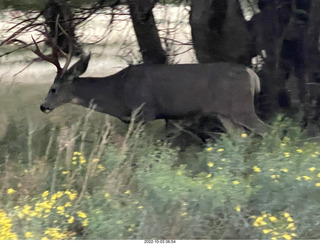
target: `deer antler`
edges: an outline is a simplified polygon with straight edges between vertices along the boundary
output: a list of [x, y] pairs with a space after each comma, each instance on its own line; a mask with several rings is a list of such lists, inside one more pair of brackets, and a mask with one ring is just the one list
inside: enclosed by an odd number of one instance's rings
[[68, 46], [69, 44], [69, 50], [68, 54], [67, 54], [61, 50], [60, 50], [63, 55], [66, 59], [66, 63], [65, 63], [63, 68], [62, 69], [62, 74], [64, 74], [67, 70], [67, 69], [70, 64], [73, 54], [73, 45], [72, 40], [69, 36]]
[[62, 74], [62, 70], [63, 70], [60, 65], [58, 58], [58, 50], [54, 47], [52, 47], [52, 55], [46, 55], [42, 53], [37, 43], [33, 37], [34, 36], [31, 36], [36, 48], [33, 52], [42, 59], [51, 63], [56, 66], [58, 75], [59, 74]]
[[[55, 33], [54, 38], [51, 38], [51, 42], [50, 40], [52, 50], [52, 54], [50, 55], [45, 55], [41, 52], [39, 47], [37, 43], [32, 36], [32, 39], [36, 48], [33, 52], [40, 57], [40, 58], [53, 64], [56, 66], [58, 75], [60, 75], [64, 74], [67, 70], [67, 69], [70, 64], [73, 54], [73, 45], [72, 38], [68, 36], [68, 34], [59, 23], [59, 19], [60, 15], [58, 14], [56, 18], [55, 25]], [[69, 48], [68, 53], [66, 53], [59, 47], [58, 42], [58, 29], [60, 29], [68, 38], [68, 44]], [[63, 69], [60, 65], [59, 60], [59, 54], [61, 54], [66, 58], [66, 62], [63, 67]], [[48, 31], [45, 26], [46, 33], [47, 35]]]

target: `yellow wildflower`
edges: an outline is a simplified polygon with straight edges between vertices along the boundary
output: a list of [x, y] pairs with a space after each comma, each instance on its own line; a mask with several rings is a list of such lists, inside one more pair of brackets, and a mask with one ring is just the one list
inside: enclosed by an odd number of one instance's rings
[[225, 150], [221, 148], [216, 151], [218, 152], [223, 152]]
[[130, 232], [134, 231], [133, 230], [133, 228], [129, 227], [128, 230]]
[[110, 194], [109, 193], [105, 193], [104, 196], [106, 198], [110, 197]]
[[281, 236], [283, 237], [283, 238], [287, 240], [291, 240], [292, 238], [289, 234], [285, 234]]
[[304, 151], [302, 149], [298, 149], [296, 150], [298, 153], [302, 153]]
[[137, 209], [143, 209], [143, 206], [141, 205], [137, 207], [139, 208]]
[[75, 156], [79, 156], [83, 154], [82, 153], [77, 151], [75, 151], [74, 154]]
[[257, 218], [253, 224], [255, 226], [260, 226], [268, 224], [263, 220], [263, 216], [262, 218], [261, 216]]
[[68, 195], [70, 200], [72, 201], [76, 198], [77, 194], [78, 193], [71, 193], [69, 194]]
[[316, 170], [316, 168], [314, 167], [310, 167], [309, 170], [310, 171], [312, 172]]
[[77, 165], [77, 162], [76, 161], [72, 161], [73, 166], [74, 165]]
[[286, 173], [287, 171], [288, 173], [288, 169], [284, 168], [282, 169], [281, 170], [281, 171]]
[[272, 237], [271, 240], [277, 240], [277, 238], [276, 237]]
[[206, 187], [206, 188], [210, 190], [211, 188], [212, 190], [212, 185], [211, 184], [207, 184]]
[[29, 215], [30, 213], [31, 206], [27, 205], [24, 205], [24, 207], [22, 211], [25, 215]]
[[100, 164], [96, 167], [100, 170], [104, 170], [105, 169], [103, 165]]
[[64, 206], [58, 206], [57, 209], [57, 213], [58, 213], [62, 215], [64, 214], [65, 210]]
[[212, 162], [208, 162], [207, 165], [209, 167], [213, 167], [214, 165], [214, 163]]
[[72, 216], [68, 219], [68, 223], [71, 224], [74, 222], [74, 216]]
[[127, 192], [123, 192], [126, 194], [130, 194], [132, 192], [129, 190], [125, 191]]
[[320, 178], [320, 173], [318, 173], [317, 176], [318, 177]]
[[308, 176], [301, 176], [307, 181], [311, 179], [309, 176]]
[[83, 211], [78, 211], [77, 213], [80, 218], [86, 218], [87, 217], [86, 213], [82, 212]]
[[289, 152], [285, 152], [284, 155], [286, 157], [290, 157], [290, 153]]
[[26, 238], [30, 238], [34, 236], [33, 235], [32, 232], [26, 232], [25, 235]]
[[213, 147], [210, 147], [206, 149], [208, 152], [212, 151], [213, 149]]
[[9, 188], [7, 191], [8, 194], [12, 194], [16, 192], [17, 191], [12, 188]]
[[69, 173], [69, 171], [68, 171], [62, 171], [62, 173], [60, 174], [65, 175]]
[[258, 166], [254, 166], [253, 168], [254, 172], [261, 172], [261, 170]]
[[241, 136], [243, 138], [247, 138], [248, 135], [246, 133], [242, 133]]
[[49, 236], [49, 239], [56, 240], [60, 240], [67, 239], [69, 237], [70, 233], [69, 231], [69, 233], [65, 231], [63, 232], [62, 233], [60, 228], [48, 228], [45, 232], [44, 234]]
[[290, 224], [286, 227], [289, 228], [295, 227], [293, 222], [289, 223]]
[[210, 172], [206, 177], [206, 178], [210, 178], [212, 175]]
[[271, 232], [273, 230], [271, 229], [264, 229], [261, 231], [265, 234], [267, 234]]
[[296, 177], [296, 180], [300, 181], [301, 180], [301, 176], [297, 176], [299, 177]]
[[42, 198], [46, 198], [49, 194], [49, 191], [46, 191], [42, 193]]
[[241, 182], [237, 181], [233, 181], [234, 186], [235, 185], [237, 185]]
[[319, 182], [315, 184], [316, 187], [320, 187], [320, 182]]
[[88, 219], [86, 219], [82, 222], [82, 226], [85, 227], [88, 225]]
[[287, 220], [289, 222], [294, 222], [292, 218], [290, 217], [288, 217]]
[[17, 235], [11, 231], [12, 224], [11, 221], [12, 221], [2, 209], [0, 209], [0, 240], [17, 240]]
[[297, 235], [295, 233], [291, 233], [291, 236], [296, 237]]
[[238, 204], [235, 208], [236, 211], [239, 212], [241, 211], [241, 206], [239, 205]]
[[186, 212], [184, 212], [180, 214], [182, 215], [180, 216], [185, 216], [189, 213]]
[[286, 212], [284, 213], [283, 214], [285, 218], [291, 217], [290, 216], [290, 214]]
[[278, 220], [276, 217], [272, 216], [270, 216], [269, 219], [271, 222], [277, 222]]
[[65, 207], [71, 207], [72, 206], [71, 202], [67, 202], [64, 206]]
[[99, 158], [95, 158], [92, 160], [94, 164], [95, 163], [96, 163], [100, 161], [100, 159]]

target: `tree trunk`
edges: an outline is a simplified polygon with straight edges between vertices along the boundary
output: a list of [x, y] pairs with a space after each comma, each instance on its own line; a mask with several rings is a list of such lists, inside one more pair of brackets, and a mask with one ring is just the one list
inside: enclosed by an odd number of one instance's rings
[[248, 46], [249, 37], [245, 20], [242, 13], [238, 0], [192, 0], [190, 21], [192, 32], [193, 43], [197, 58], [200, 63], [219, 62], [219, 61], [240, 63], [248, 66], [251, 62], [251, 58], [248, 51], [249, 45]]
[[308, 69], [308, 82], [315, 82], [320, 83], [320, 55], [319, 48], [320, 14], [320, 5], [318, 1], [314, 0], [312, 2], [312, 3], [309, 16], [309, 25], [307, 33], [307, 43], [306, 58], [306, 62]]
[[[69, 53], [71, 46], [73, 54], [78, 54], [82, 52], [80, 46], [77, 42], [75, 34], [75, 26], [73, 20], [74, 16], [69, 5], [66, 0], [49, 0], [44, 9], [41, 13], [45, 19], [45, 23], [49, 30], [46, 42], [49, 46], [57, 45], [64, 53]], [[57, 43], [51, 43], [55, 41]]]
[[155, 24], [154, 18], [152, 10], [156, 2], [155, 0], [128, 0], [133, 25], [140, 48], [141, 53], [143, 58], [144, 64], [162, 64], [167, 62], [167, 57], [165, 52], [162, 48], [160, 39], [157, 28]]

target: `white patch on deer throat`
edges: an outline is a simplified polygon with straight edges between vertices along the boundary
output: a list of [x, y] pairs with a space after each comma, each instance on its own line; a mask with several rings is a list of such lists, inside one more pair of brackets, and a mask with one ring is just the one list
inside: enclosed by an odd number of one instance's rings
[[81, 98], [75, 97], [73, 99], [72, 97], [71, 103], [75, 104], [79, 104], [81, 100], [79, 99]]

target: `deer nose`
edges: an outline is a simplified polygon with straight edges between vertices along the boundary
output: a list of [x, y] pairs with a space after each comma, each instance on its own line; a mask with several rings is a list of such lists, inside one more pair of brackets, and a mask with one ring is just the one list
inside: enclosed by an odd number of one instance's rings
[[43, 105], [40, 105], [40, 109], [43, 113], [47, 113], [51, 112], [52, 108], [51, 110], [50, 108]]

